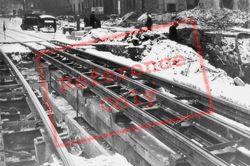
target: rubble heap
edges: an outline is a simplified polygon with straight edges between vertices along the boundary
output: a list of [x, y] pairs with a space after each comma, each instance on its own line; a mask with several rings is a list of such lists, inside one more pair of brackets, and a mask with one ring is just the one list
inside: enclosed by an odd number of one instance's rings
[[244, 25], [244, 23], [250, 19], [250, 14], [246, 12], [243, 12], [238, 10], [234, 10], [226, 9], [224, 8], [219, 10], [215, 9], [202, 9], [198, 7], [195, 8], [191, 10], [181, 12], [177, 14], [177, 19], [181, 19], [192, 18], [196, 20], [200, 26], [208, 28], [219, 29], [224, 29], [225, 27], [240, 26]]

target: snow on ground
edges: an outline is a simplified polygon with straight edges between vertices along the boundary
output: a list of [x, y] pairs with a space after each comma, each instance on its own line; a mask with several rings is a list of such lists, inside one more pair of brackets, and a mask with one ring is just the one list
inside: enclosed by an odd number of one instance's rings
[[93, 166], [132, 166], [124, 157], [116, 153], [112, 156], [110, 158], [110, 156], [108, 157], [104, 155], [99, 156], [94, 158], [88, 159], [81, 157], [73, 155], [71, 155], [76, 165]]

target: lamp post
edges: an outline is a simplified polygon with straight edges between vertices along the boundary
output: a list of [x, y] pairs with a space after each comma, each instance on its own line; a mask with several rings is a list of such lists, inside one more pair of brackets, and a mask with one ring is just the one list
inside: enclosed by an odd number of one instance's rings
[[122, 14], [121, 13], [121, 0], [118, 0], [118, 15]]

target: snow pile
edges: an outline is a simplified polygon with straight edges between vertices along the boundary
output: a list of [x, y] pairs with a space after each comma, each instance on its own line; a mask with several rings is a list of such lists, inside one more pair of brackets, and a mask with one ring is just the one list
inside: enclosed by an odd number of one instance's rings
[[[111, 31], [106, 29], [100, 28], [96, 29], [91, 29], [88, 33], [87, 31], [84, 37], [83, 35], [82, 41], [89, 42], [87, 41], [92, 42], [100, 42], [108, 40], [112, 40], [114, 39], [114, 35], [116, 35]], [[93, 41], [94, 40], [96, 41]]]
[[244, 12], [237, 10], [223, 9], [219, 10], [213, 9], [202, 9], [198, 7], [195, 8], [191, 10], [181, 12], [177, 14], [177, 18], [180, 19], [192, 18], [196, 20], [200, 26], [208, 27], [213, 28], [222, 28], [230, 26], [241, 25], [242, 25], [250, 18], [250, 14], [246, 12]]
[[25, 53], [29, 53], [32, 51], [26, 47], [25, 47], [20, 44], [5, 44], [0, 46], [0, 50], [1, 50], [6, 53], [16, 54]]
[[88, 159], [81, 157], [73, 155], [71, 155], [76, 165], [87, 166], [132, 166], [125, 158], [120, 155], [116, 153], [116, 154], [110, 157], [102, 155], [94, 158]]
[[[210, 85], [210, 90], [214, 96], [220, 97], [240, 105], [247, 108], [250, 108], [250, 100], [249, 102], [250, 94], [245, 92], [250, 90], [250, 85], [242, 83], [240, 85], [238, 80], [227, 76], [226, 72], [211, 65], [194, 51], [194, 50], [189, 47], [185, 46], [169, 40], [162, 40], [152, 45], [150, 49], [146, 49], [143, 53], [144, 56], [141, 62], [145, 64], [150, 64], [147, 71], [157, 71], [153, 73], [153, 74], [166, 79], [174, 81], [179, 83], [207, 93], [206, 84]], [[205, 75], [202, 71], [201, 68], [202, 64], [205, 68]], [[166, 65], [170, 66], [166, 69], [162, 69], [162, 66], [166, 66]], [[208, 82], [204, 81], [207, 77]], [[168, 61], [164, 60], [169, 57]], [[150, 65], [153, 63], [155, 65]]]

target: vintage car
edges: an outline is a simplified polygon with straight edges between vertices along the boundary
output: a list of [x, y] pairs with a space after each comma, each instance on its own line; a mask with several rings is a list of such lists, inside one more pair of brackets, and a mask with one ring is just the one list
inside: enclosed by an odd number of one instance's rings
[[33, 26], [38, 26], [39, 22], [39, 16], [40, 14], [27, 13], [25, 14], [24, 15], [22, 19], [21, 29], [23, 30], [32, 29], [35, 27]]
[[53, 29], [53, 32], [56, 32], [57, 27], [56, 23], [57, 19], [54, 17], [49, 15], [33, 14], [25, 14], [22, 20], [21, 28], [24, 30], [30, 29], [34, 29], [37, 28], [39, 32], [42, 29]]
[[53, 30], [53, 32], [56, 32], [57, 28], [57, 19], [54, 17], [50, 15], [41, 15], [39, 17], [38, 26], [38, 30], [39, 32], [42, 28], [43, 31], [51, 32], [49, 31]]

